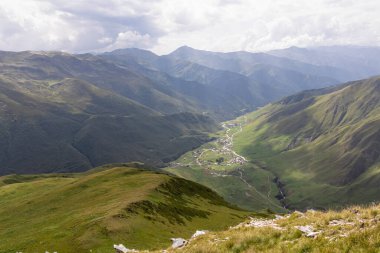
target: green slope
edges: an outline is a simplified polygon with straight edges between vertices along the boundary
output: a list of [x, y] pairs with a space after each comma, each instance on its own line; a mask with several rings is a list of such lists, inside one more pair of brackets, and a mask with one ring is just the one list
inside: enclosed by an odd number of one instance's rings
[[0, 177], [0, 252], [4, 253], [20, 251], [27, 253], [53, 251], [67, 253], [94, 252], [105, 253], [114, 251], [112, 247], [114, 243], [122, 243], [131, 248], [145, 249], [164, 248], [170, 245], [170, 237], [189, 237], [198, 229], [220, 230], [241, 221], [248, 213], [230, 206], [224, 200], [211, 190], [198, 184], [161, 173], [130, 167], [135, 165], [116, 165], [101, 168], [81, 174], [15, 175]]
[[289, 206], [295, 208], [317, 207], [321, 208], [349, 203], [364, 203], [380, 199], [380, 194], [377, 188], [379, 184], [380, 150], [380, 78], [376, 77], [371, 79], [348, 83], [337, 88], [305, 92], [284, 99], [276, 104], [270, 105], [249, 115], [249, 123], [244, 127], [242, 132], [236, 135], [235, 148], [238, 152], [280, 178], [281, 182], [285, 184], [286, 201]]

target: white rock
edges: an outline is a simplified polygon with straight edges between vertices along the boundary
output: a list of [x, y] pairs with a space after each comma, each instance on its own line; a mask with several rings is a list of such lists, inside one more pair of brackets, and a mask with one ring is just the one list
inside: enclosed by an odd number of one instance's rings
[[125, 253], [138, 252], [138, 251], [134, 249], [130, 249], [126, 248], [123, 244], [118, 244], [120, 245], [115, 245], [113, 246], [117, 253]]
[[204, 235], [209, 231], [205, 230], [197, 230], [192, 236], [191, 238], [195, 238], [199, 236]]
[[272, 219], [274, 220], [268, 219], [270, 220], [264, 219], [251, 219], [251, 221], [247, 224], [244, 226], [249, 227], [259, 227], [257, 228], [266, 227], [270, 227], [274, 229], [281, 230], [282, 230], [282, 228], [278, 226], [278, 225], [275, 221], [278, 219]]
[[356, 224], [352, 222], [348, 222], [343, 220], [333, 220], [329, 222], [329, 226], [337, 226], [350, 225], [354, 225]]
[[180, 248], [186, 245], [187, 243], [187, 241], [185, 239], [181, 238], [171, 238], [172, 244], [172, 248]]
[[292, 213], [294, 214], [298, 214], [296, 215], [304, 216], [304, 213], [301, 212], [297, 210]]
[[321, 232], [315, 232], [313, 227], [309, 225], [305, 225], [307, 226], [295, 226], [295, 228], [296, 228], [302, 232], [308, 237], [315, 237]]

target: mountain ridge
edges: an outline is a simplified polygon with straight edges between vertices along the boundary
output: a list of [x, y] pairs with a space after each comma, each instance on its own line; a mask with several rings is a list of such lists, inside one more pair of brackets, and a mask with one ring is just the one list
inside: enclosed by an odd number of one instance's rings
[[221, 230], [238, 223], [250, 213], [232, 206], [226, 202], [214, 192], [207, 188], [198, 184], [160, 172], [148, 170], [142, 164], [113, 164], [82, 173], [30, 175], [11, 175], [0, 178], [0, 201], [2, 205], [0, 218], [2, 231], [0, 235], [2, 242], [0, 252], [38, 252], [47, 250], [61, 252], [111, 252], [113, 244], [126, 241], [130, 246], [140, 249], [155, 249], [169, 247], [171, 237], [188, 236], [194, 233], [196, 229], [206, 229]]

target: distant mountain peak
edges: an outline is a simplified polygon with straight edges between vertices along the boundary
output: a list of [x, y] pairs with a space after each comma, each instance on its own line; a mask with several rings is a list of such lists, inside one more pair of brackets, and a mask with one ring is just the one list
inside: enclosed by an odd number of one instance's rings
[[186, 45], [184, 45], [171, 52], [170, 55], [184, 54], [194, 52], [199, 50], [193, 48]]
[[187, 45], [184, 45], [180, 47], [175, 50], [197, 50]]

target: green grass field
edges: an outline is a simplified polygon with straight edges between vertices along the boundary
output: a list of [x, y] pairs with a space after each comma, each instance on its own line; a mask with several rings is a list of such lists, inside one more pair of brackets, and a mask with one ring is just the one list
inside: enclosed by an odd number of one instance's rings
[[171, 237], [189, 237], [197, 230], [221, 230], [238, 223], [250, 213], [229, 205], [220, 197], [209, 189], [195, 183], [182, 179], [157, 172], [127, 167], [119, 165], [102, 168], [79, 174], [65, 174], [31, 175], [20, 176], [14, 175], [0, 177], [0, 253], [7, 253], [20, 251], [26, 253], [52, 252], [69, 253], [94, 252], [101, 253], [114, 252], [113, 243], [122, 243], [130, 248], [143, 249], [154, 249], [165, 248], [169, 246]]

